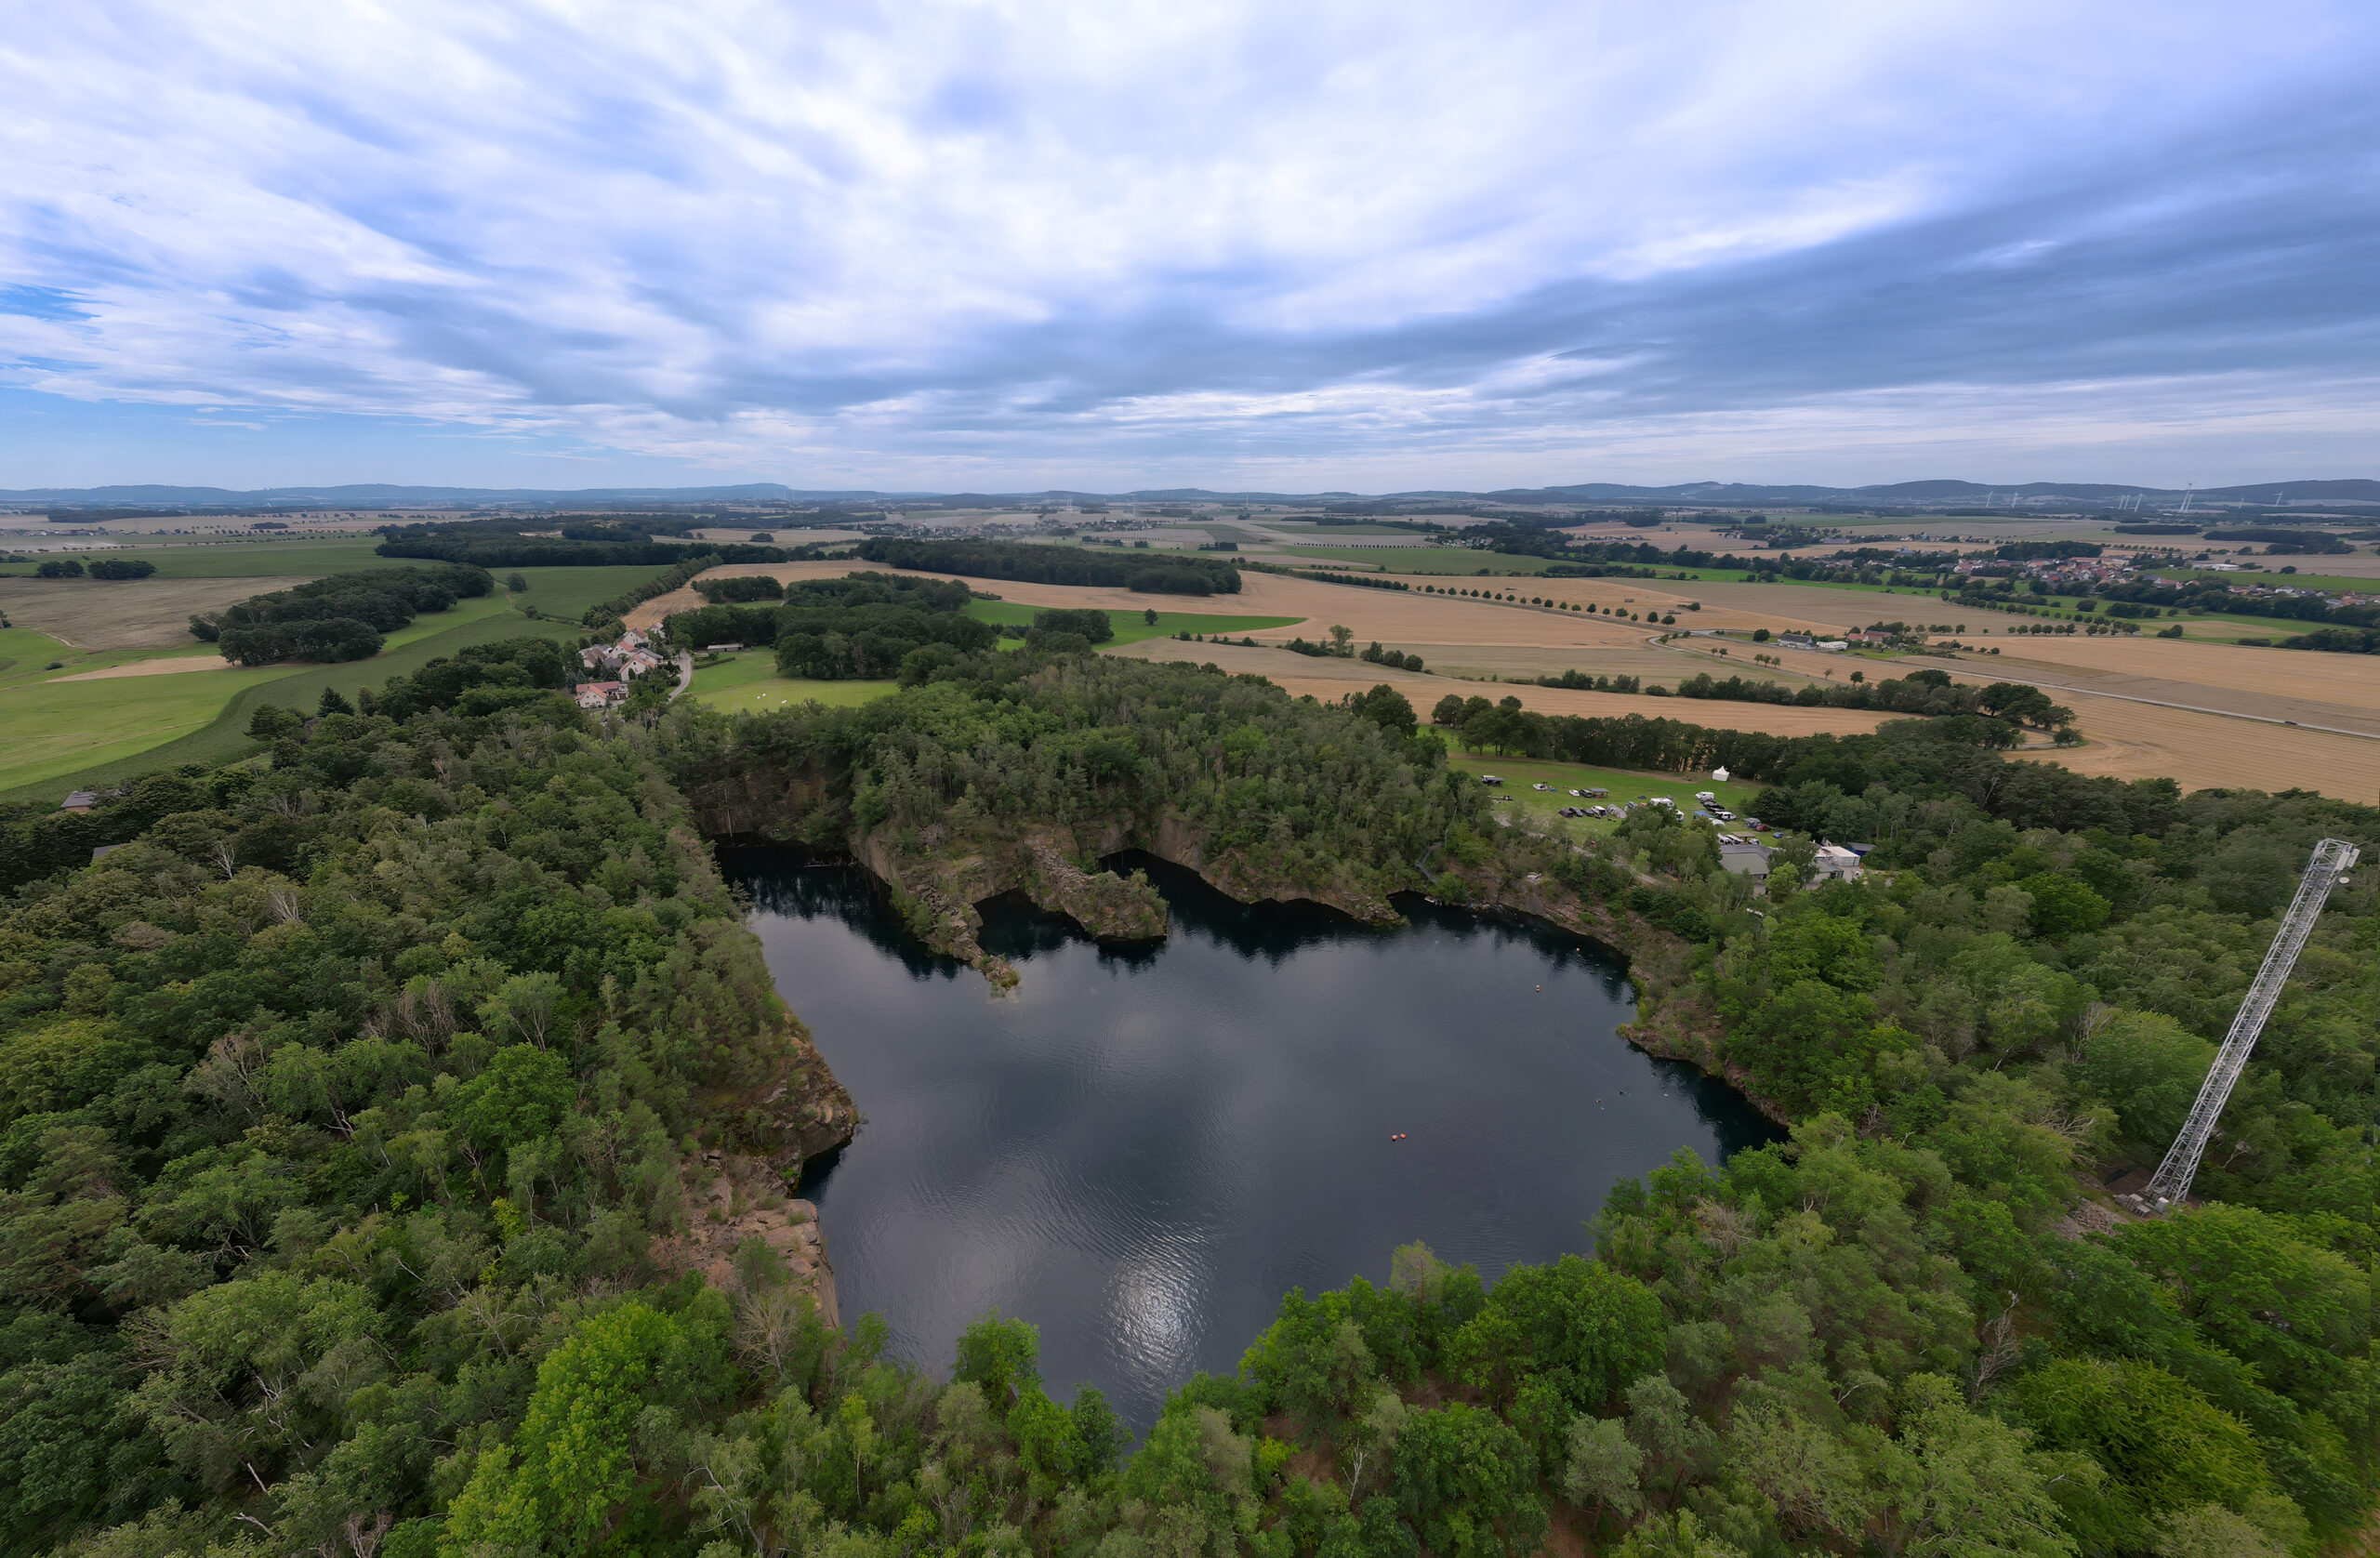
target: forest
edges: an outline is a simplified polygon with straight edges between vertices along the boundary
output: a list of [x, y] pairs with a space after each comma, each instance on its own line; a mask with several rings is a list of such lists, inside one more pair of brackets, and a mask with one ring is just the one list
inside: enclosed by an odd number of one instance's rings
[[686, 517], [567, 516], [558, 527], [552, 516], [383, 525], [377, 552], [383, 557], [427, 559], [489, 569], [575, 565], [672, 565], [697, 550], [713, 554], [714, 563], [785, 562], [811, 553], [767, 545], [707, 542], [673, 544], [654, 539], [655, 535], [686, 535], [695, 522]]
[[494, 589], [494, 578], [483, 568], [453, 563], [434, 568], [375, 569], [329, 576], [241, 601], [221, 612], [194, 614], [190, 620], [192, 636], [218, 644], [224, 657], [248, 667], [293, 661], [339, 662], [369, 658], [380, 651], [386, 634], [408, 626], [416, 614], [449, 611], [459, 600], [484, 597]]
[[[671, 641], [697, 648], [713, 642], [774, 646], [780, 673], [789, 677], [828, 680], [893, 677], [922, 652], [918, 667], [947, 663], [965, 654], [991, 647], [998, 632], [987, 623], [961, 614], [972, 595], [964, 583], [874, 573], [855, 573], [843, 578], [809, 580], [781, 587], [774, 579], [723, 581], [729, 590], [704, 593], [716, 603], [669, 616], [664, 627]], [[776, 593], [752, 592], [755, 583], [772, 586]]]
[[[1039, 648], [929, 656], [896, 694], [859, 707], [596, 722], [556, 690], [565, 668], [542, 641], [459, 655], [279, 736], [267, 766], [153, 775], [89, 816], [6, 818], [0, 960], [0, 1550], [86, 1555], [777, 1554], [1479, 1558], [1537, 1550], [1654, 1555], [2307, 1554], [2360, 1525], [2375, 1491], [2373, 1102], [2380, 899], [2368, 877], [2333, 898], [2183, 1211], [2153, 1221], [2113, 1216], [2096, 1186], [2162, 1151], [2319, 837], [2380, 849], [2380, 810], [2324, 799], [2088, 779], [1956, 738], [1959, 717], [1894, 721], [1871, 736], [1778, 739], [1645, 720], [1547, 721], [1533, 733], [1578, 760], [1686, 772], [1725, 751], [1784, 835], [1766, 900], [1720, 866], [1708, 828], [1641, 813], [1601, 838], [1505, 828], [1393, 689], [1327, 706], [1244, 676]], [[1633, 955], [1643, 1042], [1718, 1069], [1792, 1128], [1790, 1141], [1710, 1166], [1689, 1156], [1614, 1190], [1572, 1255], [1496, 1274], [1383, 1250], [1385, 1281], [1289, 1295], [1234, 1372], [1186, 1379], [1135, 1448], [1096, 1393], [1040, 1379], [1031, 1316], [985, 1316], [945, 1360], [896, 1358], [868, 1316], [830, 1328], [757, 1239], [709, 1279], [671, 1261], [713, 1155], [784, 1140], [765, 1101], [788, 1076], [827, 1088], [695, 835], [687, 789], [764, 763], [817, 775], [802, 826], [821, 847], [866, 832], [922, 855], [1020, 826], [1171, 817], [1262, 878], [1313, 894], [1426, 887], [1448, 901], [1574, 903]], [[1861, 880], [1792, 891], [1818, 837], [1873, 843]]]
[[1233, 564], [1176, 554], [1152, 557], [1015, 542], [907, 540], [873, 536], [860, 543], [854, 555], [866, 561], [901, 568], [1025, 582], [1129, 588], [1135, 591], [1202, 596], [1240, 592], [1240, 574]]

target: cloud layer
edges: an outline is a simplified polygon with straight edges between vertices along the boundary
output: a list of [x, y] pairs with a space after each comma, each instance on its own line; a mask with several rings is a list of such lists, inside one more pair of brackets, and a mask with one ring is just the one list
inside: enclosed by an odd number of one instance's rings
[[[33, 4], [0, 46], [0, 379], [1, 485], [86, 480], [538, 479], [729, 475], [899, 486], [1236, 484], [1380, 487], [1608, 479], [2101, 476], [2172, 483], [2369, 471], [2380, 366], [2379, 12], [2347, 3], [2125, 7], [2061, 4], [1223, 5], [301, 4], [202, 7]], [[193, 432], [152, 437], [162, 409]]]

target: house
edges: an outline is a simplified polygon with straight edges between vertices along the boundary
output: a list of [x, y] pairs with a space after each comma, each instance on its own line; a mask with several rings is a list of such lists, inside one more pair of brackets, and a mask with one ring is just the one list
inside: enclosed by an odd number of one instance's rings
[[1749, 876], [1757, 883], [1764, 883], [1770, 872], [1770, 858], [1776, 852], [1766, 844], [1748, 842], [1723, 842], [1720, 848], [1720, 860], [1723, 869], [1735, 874]]
[[99, 797], [95, 792], [87, 790], [77, 790], [69, 794], [61, 803], [60, 810], [71, 812], [83, 813], [92, 811], [98, 804]]
[[581, 708], [600, 709], [611, 706], [624, 701], [628, 694], [628, 690], [622, 682], [615, 680], [578, 683], [575, 690], [576, 702]]
[[1862, 873], [1859, 853], [1835, 844], [1820, 844], [1811, 864], [1811, 885], [1816, 886], [1830, 881], [1855, 881]]

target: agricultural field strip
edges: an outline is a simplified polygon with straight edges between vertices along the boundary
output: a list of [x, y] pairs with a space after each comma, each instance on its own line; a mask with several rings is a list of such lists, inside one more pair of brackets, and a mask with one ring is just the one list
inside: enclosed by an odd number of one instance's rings
[[[2108, 667], [2101, 674], [2130, 679], [2143, 690], [2129, 691], [2069, 680], [2048, 680], [2061, 674], [2061, 667], [2031, 661], [2021, 651], [2015, 655], [1963, 658], [1944, 667], [1961, 680], [1982, 684], [2004, 680], [2082, 696], [2113, 699], [2271, 724], [2320, 730], [2363, 739], [2380, 739], [2380, 711], [2370, 716], [2375, 728], [2363, 729], [2322, 723], [2326, 720], [2365, 718], [2358, 707], [2258, 688], [2228, 686], [2180, 678], [2156, 678], [2128, 668]], [[1761, 680], [1772, 667], [1745, 665], [1739, 658], [1716, 656], [1708, 647], [1710, 640], [1686, 640], [1663, 647], [1723, 664], [1750, 680]], [[2185, 701], [2194, 692], [2200, 697], [2211, 693], [2273, 702], [2309, 718], [2291, 718], [2238, 707]], [[1877, 677], [1900, 675], [1921, 667], [1913, 660], [1889, 658], [1879, 661], [1861, 657], [1855, 666]], [[2093, 667], [2075, 666], [2062, 675], [2090, 675]], [[1798, 661], [1813, 660], [1813, 651], [1788, 651]], [[1842, 656], [1825, 657], [1841, 665]]]

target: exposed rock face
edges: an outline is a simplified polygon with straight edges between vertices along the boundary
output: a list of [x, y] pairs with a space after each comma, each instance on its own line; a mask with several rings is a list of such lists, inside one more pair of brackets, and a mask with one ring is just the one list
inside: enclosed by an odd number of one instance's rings
[[741, 1114], [742, 1135], [760, 1158], [773, 1167], [781, 1180], [798, 1179], [804, 1163], [851, 1141], [862, 1120], [848, 1091], [831, 1073], [804, 1025], [787, 1018], [788, 1054], [778, 1076]]
[[747, 1239], [758, 1238], [772, 1254], [796, 1291], [809, 1293], [828, 1325], [840, 1325], [835, 1284], [814, 1204], [787, 1195], [781, 1174], [772, 1164], [748, 1155], [707, 1152], [687, 1168], [688, 1226], [655, 1248], [656, 1258], [666, 1269], [700, 1271], [708, 1284], [734, 1294], [744, 1288], [743, 1274], [737, 1271], [736, 1253]]

